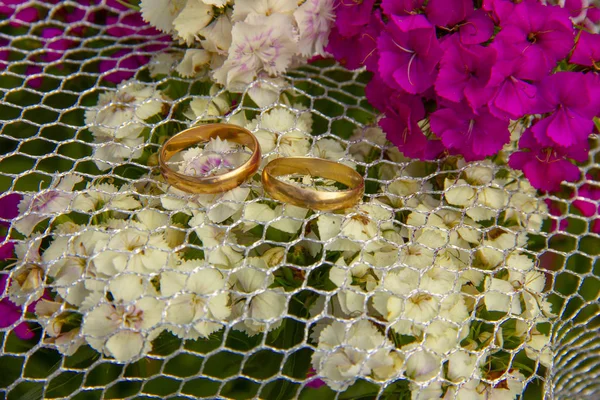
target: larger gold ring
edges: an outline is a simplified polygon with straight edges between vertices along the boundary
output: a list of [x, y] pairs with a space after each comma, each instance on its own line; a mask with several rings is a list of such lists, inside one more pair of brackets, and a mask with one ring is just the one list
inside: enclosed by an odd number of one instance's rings
[[[276, 158], [266, 165], [262, 173], [262, 181], [265, 191], [274, 199], [297, 206], [315, 210], [330, 211], [352, 207], [361, 200], [364, 192], [364, 178], [352, 168], [336, 162], [323, 159], [306, 157]], [[333, 180], [346, 185], [349, 189], [338, 191], [319, 191], [305, 188], [277, 179], [277, 176], [300, 174], [320, 177]]]
[[[261, 159], [261, 153], [259, 144], [255, 136], [249, 131], [241, 127], [230, 124], [206, 124], [185, 130], [172, 137], [165, 142], [159, 152], [159, 163], [160, 171], [168, 183], [179, 189], [189, 193], [210, 194], [228, 191], [240, 185], [258, 170]], [[189, 176], [176, 172], [167, 165], [167, 161], [177, 153], [196, 144], [207, 142], [216, 137], [248, 147], [252, 152], [251, 157], [243, 164], [235, 169], [219, 175], [204, 177]]]

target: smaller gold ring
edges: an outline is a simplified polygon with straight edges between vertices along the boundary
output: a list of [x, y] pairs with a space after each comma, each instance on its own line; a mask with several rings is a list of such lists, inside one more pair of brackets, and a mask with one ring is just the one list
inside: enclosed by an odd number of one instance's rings
[[[185, 130], [168, 139], [163, 145], [159, 152], [159, 167], [161, 173], [168, 183], [175, 187], [188, 193], [205, 194], [221, 193], [232, 189], [242, 184], [245, 180], [256, 172], [260, 166], [261, 156], [260, 146], [255, 136], [249, 131], [236, 125], [228, 124], [206, 124]], [[186, 175], [176, 172], [167, 165], [167, 161], [177, 153], [196, 144], [207, 142], [216, 137], [248, 147], [252, 152], [251, 157], [242, 165], [228, 172], [216, 176], [200, 177]]]
[[[266, 192], [274, 199], [297, 206], [314, 210], [329, 211], [353, 207], [361, 200], [364, 192], [364, 178], [352, 168], [336, 162], [318, 158], [302, 157], [289, 157], [285, 158], [277, 158], [268, 163], [262, 171], [262, 183]], [[329, 192], [303, 188], [277, 179], [277, 177], [292, 174], [307, 174], [337, 181], [347, 186], [346, 190]]]

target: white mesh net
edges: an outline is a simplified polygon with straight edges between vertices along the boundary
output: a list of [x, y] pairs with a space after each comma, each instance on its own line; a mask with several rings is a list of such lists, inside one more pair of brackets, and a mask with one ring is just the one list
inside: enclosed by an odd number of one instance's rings
[[[593, 229], [597, 212], [586, 219], [573, 202], [596, 203], [580, 193], [596, 189], [597, 149], [582, 170], [588, 178], [557, 196], [539, 196], [520, 175], [504, 166], [509, 148], [493, 161], [468, 164], [453, 158], [427, 163], [404, 159], [373, 125], [376, 117], [363, 96], [367, 75], [324, 62], [294, 70], [282, 81], [259, 79], [240, 94], [229, 93], [206, 82], [182, 79], [164, 69], [167, 55], [143, 65], [167, 41], [134, 32], [122, 37], [115, 29], [130, 29], [128, 15], [104, 5], [83, 7], [73, 0], [53, 4], [30, 1], [17, 6], [19, 11], [35, 6], [40, 18], [15, 27], [8, 19], [0, 22], [0, 50], [7, 60], [1, 79], [0, 184], [3, 191], [22, 195], [21, 210], [9, 231], [18, 256], [3, 263], [1, 366], [0, 389], [6, 398], [269, 398], [497, 398], [597, 398], [600, 394], [597, 257], [600, 241]], [[343, 213], [314, 212], [282, 204], [265, 196], [258, 175], [239, 188], [219, 196], [189, 196], [165, 185], [156, 167], [156, 152], [163, 141], [190, 125], [209, 122], [229, 122], [247, 126], [261, 140], [265, 162], [277, 156], [305, 155], [333, 159], [355, 168], [367, 179], [363, 203]], [[48, 27], [68, 32], [72, 44], [54, 47]], [[332, 183], [303, 176], [303, 184], [334, 190]], [[195, 152], [206, 172], [220, 166]], [[133, 79], [117, 87], [109, 82], [116, 73]], [[68, 17], [83, 9], [76, 24]]]

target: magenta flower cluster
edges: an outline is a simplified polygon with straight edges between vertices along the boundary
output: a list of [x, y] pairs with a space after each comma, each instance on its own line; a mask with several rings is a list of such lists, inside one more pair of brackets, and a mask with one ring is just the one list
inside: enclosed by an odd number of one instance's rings
[[[61, 60], [70, 49], [76, 49], [81, 46], [84, 38], [94, 34], [95, 30], [105, 25], [105, 39], [112, 40], [129, 39], [138, 39], [145, 43], [141, 50], [148, 54], [165, 49], [171, 41], [170, 37], [161, 33], [144, 22], [140, 13], [127, 7], [115, 0], [77, 0], [75, 6], [72, 2], [54, 10], [53, 19], [62, 23], [55, 25], [41, 28], [39, 35], [42, 47], [30, 56], [26, 71], [28, 87], [39, 88], [42, 83], [43, 66], [48, 64], [63, 69]], [[105, 81], [118, 83], [133, 76], [139, 68], [149, 62], [149, 56], [134, 53], [134, 47], [130, 45], [121, 48], [104, 57], [99, 64], [99, 71]], [[26, 27], [39, 21], [47, 10], [41, 5], [56, 6], [61, 0], [42, 0], [34, 2], [30, 0], [5, 0], [0, 3], [0, 15], [13, 28]], [[7, 68], [10, 55], [9, 48], [0, 49], [0, 71]], [[9, 45], [8, 39], [0, 39], [0, 46], [5, 47]]]
[[562, 1], [563, 7], [541, 3], [537, 0], [428, 0], [336, 0], [336, 20], [327, 49], [338, 61], [351, 70], [364, 66], [374, 74], [366, 89], [367, 100], [385, 115], [379, 123], [389, 139], [408, 157], [431, 160], [447, 154], [462, 155], [467, 161], [483, 159], [496, 154], [510, 141], [510, 128], [519, 120], [530, 125], [520, 137], [518, 151], [509, 158], [511, 167], [522, 170], [534, 187], [546, 191], [558, 191], [562, 181], [580, 180], [579, 168], [573, 163], [588, 160], [588, 137], [594, 130], [594, 118], [600, 115], [600, 36], [589, 29], [600, 19], [598, 10], [583, 0]]

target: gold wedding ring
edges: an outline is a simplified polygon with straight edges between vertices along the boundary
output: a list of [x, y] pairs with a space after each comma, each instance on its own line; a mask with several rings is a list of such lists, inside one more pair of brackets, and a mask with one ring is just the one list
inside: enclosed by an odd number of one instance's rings
[[[258, 170], [261, 159], [261, 153], [259, 144], [255, 136], [249, 131], [241, 127], [230, 124], [206, 124], [185, 130], [172, 137], [165, 142], [159, 152], [159, 168], [166, 181], [175, 187], [189, 193], [210, 194], [228, 191], [240, 185]], [[252, 152], [251, 157], [243, 164], [235, 169], [219, 175], [204, 177], [186, 175], [176, 172], [167, 165], [167, 161], [177, 153], [191, 146], [209, 141], [216, 137], [248, 147]]]
[[[318, 158], [302, 157], [289, 157], [285, 158], [277, 158], [268, 163], [262, 171], [262, 181], [265, 191], [274, 199], [297, 206], [315, 210], [330, 211], [352, 207], [361, 200], [364, 192], [364, 181], [362, 176], [352, 168], [336, 162]], [[277, 179], [278, 176], [292, 175], [297, 174], [314, 176], [334, 180], [347, 186], [349, 189], [338, 191], [321, 191], [305, 188]]]

